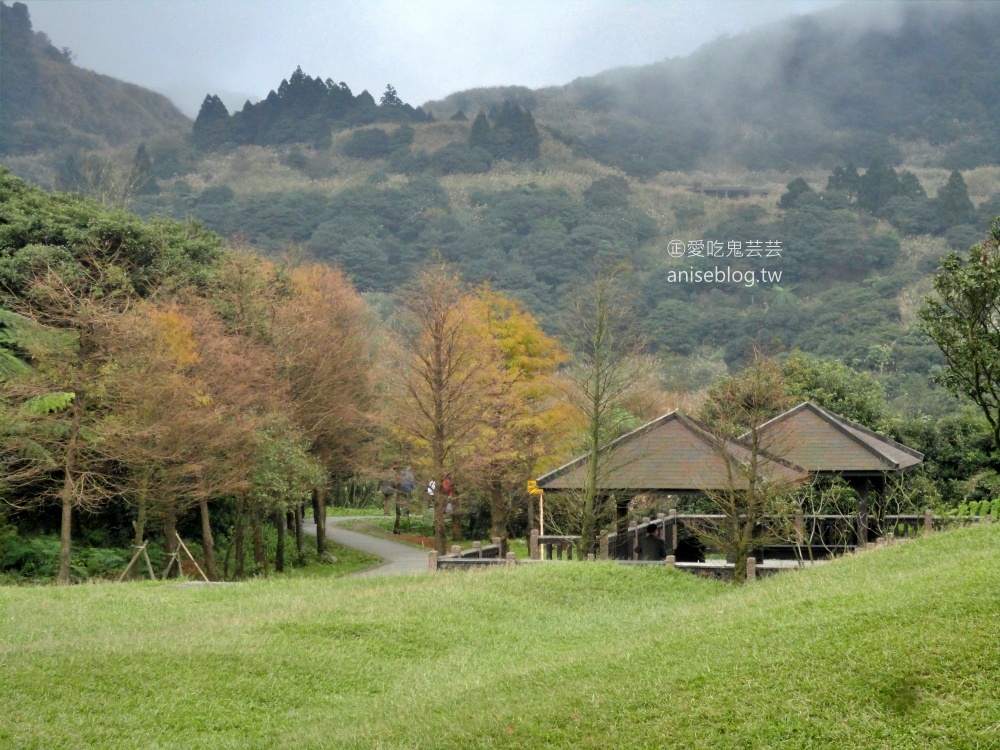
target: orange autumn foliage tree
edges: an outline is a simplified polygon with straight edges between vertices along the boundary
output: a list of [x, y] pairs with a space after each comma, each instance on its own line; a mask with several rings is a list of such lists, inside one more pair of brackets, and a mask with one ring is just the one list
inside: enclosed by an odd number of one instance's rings
[[141, 537], [147, 514], [163, 522], [168, 552], [175, 549], [177, 515], [194, 505], [199, 507], [202, 525], [202, 543], [208, 575], [217, 577], [209, 513], [209, 501], [224, 496], [244, 497], [249, 490], [253, 455], [262, 431], [280, 418], [282, 389], [266, 351], [248, 338], [227, 332], [212, 308], [199, 299], [160, 305], [144, 304], [120, 321], [116, 363], [117, 431], [108, 448], [128, 470], [124, 491], [137, 505], [137, 544]]
[[[286, 274], [289, 293], [276, 302], [269, 346], [275, 355], [278, 369], [287, 389], [290, 416], [308, 441], [310, 451], [325, 467], [328, 477], [343, 478], [359, 470], [363, 463], [363, 452], [370, 441], [372, 423], [369, 415], [373, 407], [375, 389], [372, 323], [364, 301], [339, 270], [319, 263], [294, 267]], [[316, 487], [317, 541], [319, 554], [325, 553], [324, 517], [325, 513], [325, 486]]]
[[[418, 465], [440, 489], [446, 476], [458, 474], [476, 432], [484, 424], [485, 393], [502, 381], [502, 358], [498, 350], [475, 322], [475, 313], [471, 298], [456, 275], [444, 264], [423, 270], [411, 286], [400, 293], [403, 344], [384, 418], [389, 429], [410, 446], [412, 453], [421, 461]], [[441, 490], [433, 494], [435, 545], [439, 553], [445, 552], [446, 540], [445, 517], [449, 499]]]

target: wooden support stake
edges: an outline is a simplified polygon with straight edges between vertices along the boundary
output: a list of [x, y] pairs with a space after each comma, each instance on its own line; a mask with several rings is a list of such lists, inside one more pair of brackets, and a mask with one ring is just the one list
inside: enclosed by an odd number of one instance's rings
[[142, 550], [149, 574], [151, 580], [155, 582], [156, 578], [145, 544], [143, 544], [143, 550]]
[[433, 550], [428, 553], [428, 570], [432, 573], [436, 573], [438, 569], [438, 554], [436, 550]]
[[127, 566], [120, 576], [117, 582], [121, 583], [138, 558], [145, 549], [145, 544], [138, 546], [132, 546], [136, 550]]
[[756, 580], [756, 570], [757, 562], [755, 556], [748, 556], [746, 563], [746, 582], [749, 583]]
[[[175, 532], [178, 541], [206, 583], [210, 582], [206, 575], [197, 562], [179, 535], [180, 534]], [[178, 555], [178, 568], [180, 572], [180, 560]]]
[[177, 563], [179, 577], [182, 573], [180, 562], [180, 554], [178, 550], [169, 554], [168, 564], [162, 576], [165, 581], [168, 577], [175, 562]]
[[539, 529], [532, 529], [530, 536], [529, 555], [531, 559], [536, 560], [541, 559], [540, 554], [538, 538], [539, 538]]

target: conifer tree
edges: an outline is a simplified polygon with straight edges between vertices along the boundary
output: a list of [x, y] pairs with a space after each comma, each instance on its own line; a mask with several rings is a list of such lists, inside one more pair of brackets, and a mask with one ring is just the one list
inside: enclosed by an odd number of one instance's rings
[[469, 146], [474, 148], [478, 147], [490, 151], [490, 125], [485, 112], [480, 111], [474, 121], [470, 131]]
[[957, 170], [952, 172], [946, 185], [941, 188], [933, 202], [934, 208], [940, 228], [943, 230], [957, 225], [969, 223], [974, 215], [974, 206], [969, 196], [967, 187], [961, 174]]

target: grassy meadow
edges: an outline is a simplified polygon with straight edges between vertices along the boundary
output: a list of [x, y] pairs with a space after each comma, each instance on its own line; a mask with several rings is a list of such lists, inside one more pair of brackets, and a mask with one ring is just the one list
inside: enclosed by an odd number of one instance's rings
[[1000, 746], [1000, 643], [995, 632], [1000, 610], [1000, 525], [983, 525], [846, 558], [820, 568], [789, 573], [740, 589], [662, 568], [624, 568], [609, 564], [563, 563], [482, 572], [364, 580], [290, 578], [204, 588], [145, 584], [0, 589], [0, 747], [37, 748], [498, 748], [502, 747], [839, 748], [984, 748]]

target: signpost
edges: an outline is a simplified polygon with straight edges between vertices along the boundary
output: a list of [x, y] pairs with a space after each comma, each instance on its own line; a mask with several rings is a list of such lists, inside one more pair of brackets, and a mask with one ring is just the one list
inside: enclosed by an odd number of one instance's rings
[[539, 535], [544, 535], [544, 491], [537, 486], [537, 482], [533, 479], [527, 481], [527, 491], [530, 496], [538, 496], [539, 500]]

